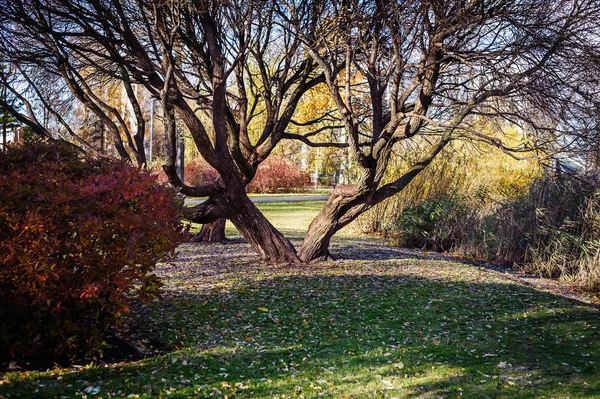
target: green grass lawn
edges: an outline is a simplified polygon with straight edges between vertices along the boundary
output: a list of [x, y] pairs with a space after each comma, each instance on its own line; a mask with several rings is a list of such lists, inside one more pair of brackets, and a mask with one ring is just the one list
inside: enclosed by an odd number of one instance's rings
[[[302, 202], [260, 203], [256, 203], [257, 206], [266, 217], [286, 236], [292, 238], [299, 238], [303, 236], [313, 218], [317, 215], [325, 201], [300, 201]], [[226, 235], [238, 238], [239, 234], [233, 225], [228, 221], [226, 227]]]
[[[589, 305], [526, 286], [497, 272], [455, 262], [415, 256], [412, 252], [384, 248], [371, 241], [337, 240], [333, 251], [346, 259], [313, 265], [270, 265], [258, 262], [247, 244], [209, 245], [183, 244], [178, 261], [158, 269], [166, 284], [164, 297], [139, 311], [132, 322], [139, 345], [154, 337], [167, 342], [174, 348], [171, 352], [135, 362], [29, 372], [0, 373], [0, 398], [26, 397], [35, 398], [236, 398], [596, 398], [600, 398], [600, 312]], [[265, 213], [283, 230], [309, 223], [316, 204], [298, 203], [284, 205], [266, 204]]]
[[[257, 206], [269, 220], [272, 223], [287, 237], [293, 239], [300, 239], [304, 237], [310, 223], [324, 205], [325, 201], [300, 201], [298, 202], [282, 202], [272, 203], [264, 202], [256, 203]], [[226, 235], [231, 238], [241, 238], [240, 234], [229, 220], [226, 225]], [[337, 233], [339, 237], [351, 237], [354, 233], [350, 226]], [[201, 225], [195, 224], [192, 231], [199, 231]]]
[[[271, 223], [275, 225], [286, 237], [294, 239], [300, 239], [304, 237], [310, 223], [319, 212], [326, 201], [301, 201], [299, 202], [284, 202], [272, 203], [262, 202], [256, 203], [257, 207], [261, 210]], [[234, 226], [228, 221], [226, 227], [226, 234], [231, 237], [236, 238], [241, 237]], [[337, 237], [349, 237], [356, 235], [351, 225], [337, 233]]]
[[[325, 201], [300, 201], [296, 202], [275, 202], [277, 203], [261, 202], [255, 204], [263, 213], [286, 237], [294, 239], [300, 239], [304, 237], [310, 223], [324, 205]], [[226, 235], [231, 238], [240, 238], [240, 234], [229, 220], [226, 225]], [[340, 231], [337, 235], [339, 237], [350, 237], [356, 234], [350, 225]], [[201, 225], [195, 224], [192, 231], [199, 231]]]

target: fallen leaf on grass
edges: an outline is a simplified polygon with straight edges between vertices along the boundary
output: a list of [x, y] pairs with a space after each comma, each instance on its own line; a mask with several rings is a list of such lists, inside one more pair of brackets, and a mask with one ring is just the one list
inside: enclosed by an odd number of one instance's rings
[[101, 388], [99, 387], [89, 386], [83, 390], [85, 391], [84, 392], [88, 394], [95, 395], [96, 395], [100, 392]]

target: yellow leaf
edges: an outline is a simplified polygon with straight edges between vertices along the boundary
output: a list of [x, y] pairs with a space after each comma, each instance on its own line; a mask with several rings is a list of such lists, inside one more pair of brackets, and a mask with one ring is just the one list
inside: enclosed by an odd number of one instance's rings
[[263, 307], [258, 307], [258, 310], [262, 312], [268, 312], [269, 310], [267, 308]]

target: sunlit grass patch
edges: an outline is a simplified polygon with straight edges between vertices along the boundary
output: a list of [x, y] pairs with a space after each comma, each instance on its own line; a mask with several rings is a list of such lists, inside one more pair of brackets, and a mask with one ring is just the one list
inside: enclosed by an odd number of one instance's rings
[[[310, 223], [321, 209], [326, 201], [296, 201], [294, 202], [262, 202], [256, 203], [257, 206], [270, 222], [276, 226], [281, 232], [289, 238], [303, 238], [307, 230]], [[227, 220], [226, 227], [226, 235], [231, 238], [240, 238], [240, 234], [231, 222]], [[343, 229], [340, 235], [350, 235], [350, 229]], [[199, 231], [202, 226], [198, 224], [194, 224], [193, 231]]]
[[[291, 239], [302, 239], [307, 231], [310, 224], [317, 215], [325, 203], [325, 201], [296, 201], [292, 202], [262, 202], [256, 203], [257, 206], [269, 221], [280, 231], [287, 237]], [[337, 237], [349, 237], [356, 236], [355, 226], [351, 225], [344, 228], [337, 233]], [[241, 238], [239, 232], [229, 220], [226, 224], [226, 235], [231, 238]], [[199, 231], [201, 225], [194, 225], [194, 231]]]
[[256, 205], [272, 224], [276, 226], [285, 236], [296, 238], [302, 238], [307, 230], [310, 223], [321, 209], [326, 201], [302, 201], [298, 202], [258, 203]]

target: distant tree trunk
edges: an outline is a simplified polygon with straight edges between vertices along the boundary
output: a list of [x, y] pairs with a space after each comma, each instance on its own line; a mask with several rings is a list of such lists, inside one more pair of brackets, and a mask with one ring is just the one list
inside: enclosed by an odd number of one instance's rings
[[275, 263], [288, 262], [300, 262], [294, 247], [264, 216], [246, 194], [242, 184], [239, 190], [230, 190], [227, 194], [220, 193], [193, 207], [183, 207], [183, 216], [187, 221], [206, 224], [211, 224], [221, 219], [227, 219], [231, 221], [243, 237], [248, 241], [264, 260]]
[[[6, 110], [2, 107], [3, 108], [0, 108], [2, 112], [0, 116], [2, 119], [2, 150], [6, 150], [7, 148], [7, 129], [8, 111]], [[7, 93], [7, 89], [6, 85], [3, 85], [2, 100], [6, 100]]]
[[225, 230], [226, 220], [225, 218], [220, 218], [213, 222], [204, 224], [202, 227], [200, 232], [191, 239], [191, 242], [203, 242], [207, 243], [212, 242], [222, 242], [226, 240]]

